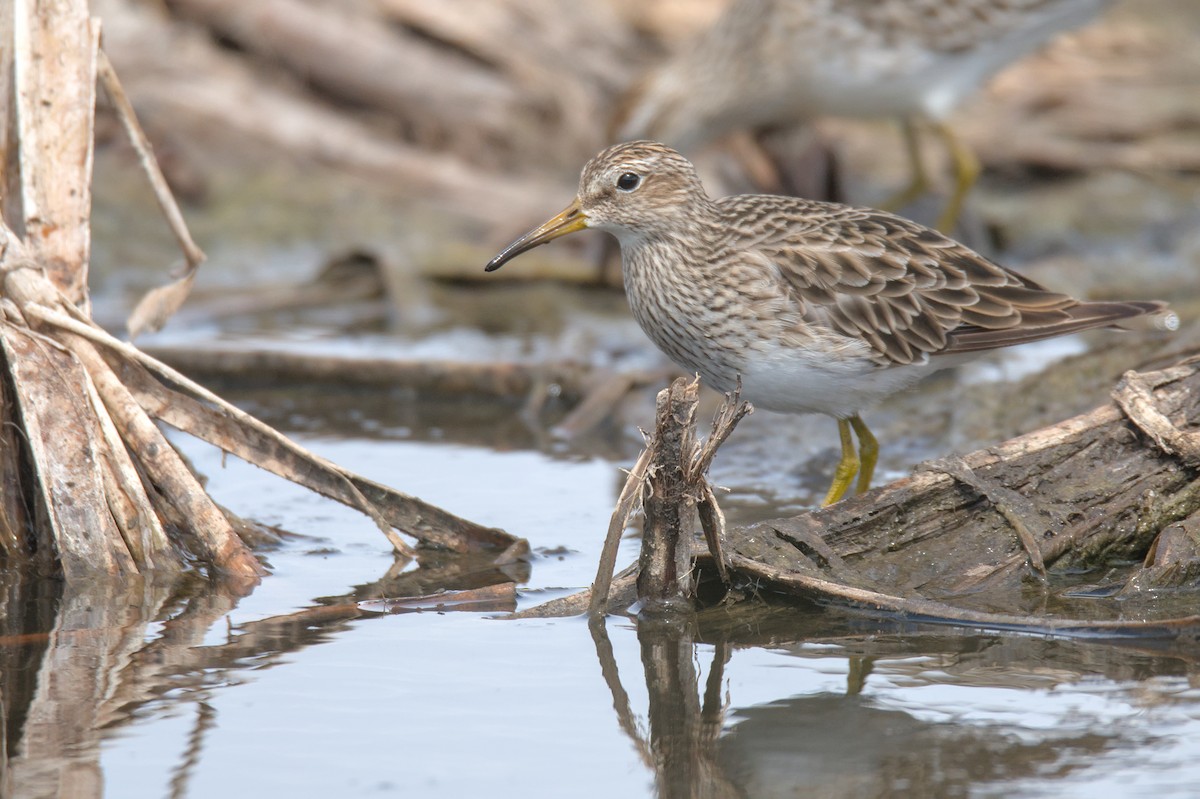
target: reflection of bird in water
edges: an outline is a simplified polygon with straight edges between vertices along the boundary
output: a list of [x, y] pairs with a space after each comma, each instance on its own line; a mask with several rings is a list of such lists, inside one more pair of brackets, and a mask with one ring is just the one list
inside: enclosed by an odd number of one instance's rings
[[902, 119], [912, 175], [911, 183], [884, 205], [894, 210], [916, 199], [929, 185], [920, 153], [919, 128], [926, 125], [944, 141], [954, 166], [955, 187], [936, 226], [949, 232], [957, 222], [962, 203], [980, 168], [976, 159], [944, 122], [949, 113], [993, 74], [1058, 33], [1085, 24], [1111, 0], [735, 0], [714, 25], [667, 62], [643, 78], [626, 97], [614, 128], [616, 140], [652, 138], [685, 150], [737, 130], [785, 125], [820, 115]]
[[876, 442], [858, 412], [927, 375], [989, 350], [1120, 323], [1150, 313], [1162, 328], [1173, 329], [1179, 320], [1159, 302], [1084, 302], [1045, 288], [994, 263], [935, 230], [886, 212], [774, 195], [741, 195], [712, 200], [690, 161], [656, 141], [615, 145], [595, 156], [583, 169], [576, 199], [563, 212], [511, 244], [485, 267], [490, 272], [523, 252], [564, 235], [591, 227], [607, 231], [619, 239], [627, 298], [641, 328], [674, 362], [718, 391], [731, 392], [740, 382], [743, 398], [764, 409], [794, 413], [823, 413], [837, 418], [843, 454], [824, 503], [838, 502], [858, 474], [857, 491], [868, 488], [877, 456]]

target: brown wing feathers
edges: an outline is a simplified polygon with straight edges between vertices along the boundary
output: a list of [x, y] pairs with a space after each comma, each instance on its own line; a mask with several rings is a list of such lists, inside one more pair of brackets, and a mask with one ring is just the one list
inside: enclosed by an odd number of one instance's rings
[[780, 270], [809, 314], [824, 316], [845, 334], [863, 338], [879, 353], [881, 361], [899, 364], [912, 363], [933, 354], [972, 352], [1019, 344], [1097, 327], [1111, 326], [1125, 319], [1161, 310], [1166, 304], [1155, 302], [1081, 302], [1008, 270], [938, 232], [894, 215], [874, 211], [793, 200], [795, 213], [810, 224], [786, 228], [774, 236], [767, 233], [757, 246]]

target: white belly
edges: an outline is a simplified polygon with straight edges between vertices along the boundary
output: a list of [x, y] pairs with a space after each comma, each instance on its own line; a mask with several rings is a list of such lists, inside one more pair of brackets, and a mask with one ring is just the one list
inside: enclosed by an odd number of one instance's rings
[[951, 364], [946, 362], [932, 362], [902, 366], [882, 367], [862, 356], [834, 361], [828, 357], [778, 349], [747, 361], [742, 376], [742, 397], [756, 406], [768, 410], [793, 413], [820, 413], [840, 418], [846, 418], [871, 406], [887, 396], [907, 388], [926, 376]]

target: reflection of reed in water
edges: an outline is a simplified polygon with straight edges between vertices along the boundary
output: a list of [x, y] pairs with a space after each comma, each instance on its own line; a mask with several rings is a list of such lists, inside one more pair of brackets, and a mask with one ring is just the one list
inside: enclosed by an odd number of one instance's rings
[[[96, 582], [84, 587], [0, 571], [0, 697], [5, 718], [0, 753], [0, 797], [52, 796], [85, 799], [104, 796], [104, 777], [99, 763], [102, 740], [132, 721], [147, 704], [181, 688], [187, 702], [196, 704], [196, 721], [171, 778], [172, 795], [185, 796], [191, 773], [203, 756], [205, 737], [217, 722], [208, 700], [211, 689], [230, 684], [232, 672], [281, 662], [287, 655], [325, 641], [351, 619], [379, 614], [366, 610], [386, 596], [391, 604], [377, 603], [384, 612], [402, 612], [439, 603], [439, 610], [511, 611], [516, 604], [512, 580], [529, 577], [504, 571], [529, 568], [527, 563], [496, 567], [493, 555], [429, 557], [418, 570], [405, 571], [407, 563], [398, 559], [381, 579], [355, 587], [344, 596], [322, 599], [322, 604], [285, 615], [251, 621], [229, 630], [225, 644], [204, 645], [237, 605], [241, 595], [227, 585], [188, 577], [178, 583]], [[421, 602], [401, 599], [441, 590], [451, 591]], [[504, 584], [508, 591], [482, 588]]]
[[731, 650], [727, 644], [717, 644], [701, 703], [697, 688], [699, 682], [694, 660], [694, 630], [689, 624], [675, 620], [641, 620], [638, 624], [638, 637], [649, 697], [648, 736], [642, 734], [621, 681], [602, 617], [593, 617], [590, 625], [603, 676], [613, 696], [614, 705], [622, 730], [629, 736], [646, 766], [654, 770], [658, 797], [662, 799], [677, 797], [739, 797], [744, 795], [723, 773], [715, 758], [716, 745], [726, 716], [721, 693], [724, 671]]

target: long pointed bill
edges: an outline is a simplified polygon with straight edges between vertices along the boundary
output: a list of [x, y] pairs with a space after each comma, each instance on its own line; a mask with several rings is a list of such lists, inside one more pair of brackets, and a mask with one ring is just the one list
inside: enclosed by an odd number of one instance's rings
[[563, 211], [537, 228], [529, 232], [509, 245], [486, 265], [485, 272], [495, 271], [510, 260], [527, 251], [555, 239], [587, 228], [587, 219], [576, 199]]

